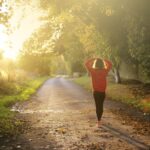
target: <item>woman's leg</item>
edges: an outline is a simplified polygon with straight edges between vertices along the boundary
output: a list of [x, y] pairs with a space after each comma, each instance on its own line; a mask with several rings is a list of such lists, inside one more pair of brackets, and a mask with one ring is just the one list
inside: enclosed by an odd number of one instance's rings
[[95, 100], [96, 110], [97, 117], [98, 121], [100, 121], [103, 113], [103, 105], [105, 97], [105, 93], [104, 92], [100, 92], [94, 91], [93, 95]]

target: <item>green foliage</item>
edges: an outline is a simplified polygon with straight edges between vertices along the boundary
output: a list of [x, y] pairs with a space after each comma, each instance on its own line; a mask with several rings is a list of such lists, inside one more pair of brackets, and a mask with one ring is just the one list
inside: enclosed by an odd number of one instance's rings
[[[16, 93], [12, 93], [12, 92], [6, 95], [4, 93], [0, 95], [0, 133], [3, 133], [8, 134], [6, 133], [13, 134], [17, 134], [13, 132], [17, 132], [18, 128], [21, 124], [21, 122], [17, 122], [19, 121], [14, 118], [15, 117], [15, 113], [10, 111], [10, 109], [9, 107], [16, 103], [16, 102], [28, 100], [32, 94], [34, 94], [36, 91], [41, 85], [48, 77], [40, 77], [42, 78], [29, 79], [31, 80], [23, 81], [25, 82], [18, 85], [17, 85], [18, 87], [14, 90], [15, 92]], [[9, 83], [9, 87], [14, 86], [14, 84], [13, 83]], [[5, 87], [5, 92], [7, 91], [7, 87]]]
[[54, 43], [55, 39], [51, 38], [52, 35], [55, 30], [52, 29], [52, 26], [49, 26], [49, 24], [46, 24], [43, 26], [38, 30], [34, 33], [32, 35], [28, 40], [24, 43], [23, 48], [21, 52], [19, 60], [20, 66], [22, 68], [30, 72], [36, 73], [42, 75], [49, 75], [51, 71], [51, 58], [53, 55], [53, 41]]
[[43, 55], [41, 54], [42, 55], [27, 54], [29, 53], [25, 54], [21, 56], [20, 57], [20, 61], [19, 59], [20, 65], [19, 63], [20, 67], [29, 72], [41, 75], [50, 75], [50, 69], [51, 61], [51, 57], [49, 56]]
[[[148, 34], [149, 30], [146, 26], [142, 19], [141, 20], [139, 16], [138, 18], [134, 18], [130, 19], [131, 23], [128, 26], [128, 38], [129, 52], [134, 60], [138, 62], [139, 66], [143, 67], [142, 68], [142, 71], [148, 75], [146, 76], [150, 76], [150, 72], [149, 67], [150, 69], [150, 63], [149, 61], [150, 57], [150, 53], [149, 51], [150, 47], [148, 39], [150, 39], [150, 35]], [[129, 31], [133, 30], [132, 31], [132, 32]]]
[[12, 94], [18, 94], [16, 93], [20, 92], [20, 87], [17, 83], [5, 81], [4, 81], [2, 82], [1, 83], [0, 90], [0, 94], [8, 95], [7, 94], [9, 95]]
[[[113, 71], [116, 79], [119, 79], [120, 75], [120, 66], [122, 62], [126, 62], [131, 63], [132, 66], [136, 66], [137, 79], [139, 75], [143, 77], [147, 76], [148, 79], [150, 74], [149, 69], [150, 65], [149, 60], [150, 56], [149, 33], [149, 19], [147, 14], [149, 14], [149, 0], [140, 1], [142, 0], [103, 0], [99, 1], [91, 0], [88, 1], [84, 0], [74, 0], [70, 1], [62, 0], [63, 1], [55, 0], [56, 1], [48, 0], [40, 1], [40, 8], [47, 11], [48, 16], [41, 19], [46, 21], [45, 25], [35, 32], [32, 36], [25, 44], [22, 53], [28, 53], [32, 56], [25, 55], [24, 60], [25, 68], [30, 68], [29, 63], [38, 64], [29, 70], [34, 70], [34, 68], [39, 68], [43, 66], [43, 64], [41, 66], [36, 60], [33, 55], [39, 56], [38, 60], [42, 59], [42, 54], [51, 55], [50, 60], [53, 61], [53, 56], [59, 57], [63, 55], [64, 59], [61, 68], [64, 68], [70, 72], [78, 71], [82, 72], [84, 71], [83, 64], [84, 60], [88, 57], [98, 56], [103, 58], [107, 58], [111, 60], [113, 64]], [[57, 70], [57, 67], [52, 67], [52, 70]], [[47, 59], [47, 64], [49, 64], [49, 60]], [[44, 64], [46, 66], [46, 62]]]
[[[150, 112], [150, 106], [149, 108], [150, 103], [149, 103], [148, 92], [147, 94], [145, 93], [144, 95], [140, 93], [134, 93], [135, 87], [135, 85], [133, 84], [116, 84], [110, 81], [108, 83], [107, 92], [106, 90], [108, 98], [112, 99], [113, 100], [120, 101], [127, 104], [140, 109], [145, 112]], [[91, 84], [90, 78], [88, 76], [84, 76], [79, 78], [74, 79], [74, 82], [82, 86], [86, 89], [91, 91], [92, 86], [91, 86], [90, 82]], [[148, 89], [143, 89], [144, 91]], [[140, 85], [139, 86], [140, 88]], [[140, 90], [141, 92], [141, 89]]]

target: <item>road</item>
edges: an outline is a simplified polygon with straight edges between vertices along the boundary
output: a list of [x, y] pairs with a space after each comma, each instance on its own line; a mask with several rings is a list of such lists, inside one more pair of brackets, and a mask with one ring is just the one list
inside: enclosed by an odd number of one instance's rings
[[[78, 85], [69, 80], [62, 78], [53, 78], [46, 81], [43, 85], [37, 92], [30, 100], [14, 106], [12, 110], [18, 111], [21, 118], [24, 118], [26, 125], [23, 133], [8, 143], [4, 143], [0, 148], [0, 149], [13, 150], [19, 149], [24, 150], [66, 150], [143, 150], [148, 150], [150, 143], [150, 138], [148, 134], [144, 134], [148, 132], [147, 131], [143, 134], [136, 129], [131, 119], [131, 125], [124, 115], [118, 115], [118, 113], [114, 113], [114, 109], [120, 110], [120, 103], [118, 106], [114, 101], [105, 100], [105, 105], [104, 112], [102, 120], [103, 124], [101, 128], [96, 128], [96, 121], [95, 106], [93, 98], [91, 92], [88, 92]], [[133, 122], [136, 124], [138, 122]]]

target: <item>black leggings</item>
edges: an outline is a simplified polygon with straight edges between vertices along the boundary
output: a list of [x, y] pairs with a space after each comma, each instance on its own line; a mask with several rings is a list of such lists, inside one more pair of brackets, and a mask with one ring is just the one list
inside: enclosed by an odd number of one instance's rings
[[96, 110], [97, 117], [98, 121], [100, 121], [103, 113], [103, 105], [105, 97], [105, 92], [100, 92], [94, 91], [93, 94], [95, 100]]

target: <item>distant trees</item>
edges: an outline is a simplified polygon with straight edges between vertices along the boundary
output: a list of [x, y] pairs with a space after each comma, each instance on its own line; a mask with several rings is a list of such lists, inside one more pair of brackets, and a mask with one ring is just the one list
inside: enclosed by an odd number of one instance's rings
[[146, 75], [148, 78], [150, 75], [150, 42], [149, 44], [150, 38], [150, 22], [148, 18], [150, 17], [148, 17], [150, 13], [150, 11], [148, 5], [150, 5], [150, 1], [146, 0], [142, 1], [138, 1], [134, 6], [133, 2], [132, 4], [128, 9], [130, 13], [127, 15], [126, 16], [126, 26], [127, 34], [128, 50], [130, 55], [134, 61], [135, 67], [136, 65], [137, 75], [139, 79], [139, 75]]
[[[119, 83], [121, 82], [120, 71], [120, 66], [122, 62], [129, 63], [136, 68], [137, 79], [145, 78], [149, 79], [150, 71], [150, 60], [149, 62], [150, 54], [150, 30], [150, 22], [148, 18], [150, 13], [149, 6], [150, 0], [106, 0], [97, 1], [89, 0], [90, 1], [82, 0], [79, 1], [75, 0], [70, 1], [64, 0], [59, 1], [59, 0], [54, 1], [48, 0], [41, 0], [40, 5], [41, 9], [47, 11], [48, 17], [42, 18], [46, 20], [47, 24], [44, 28], [39, 29], [25, 44], [22, 52], [27, 50], [28, 53], [38, 51], [39, 55], [39, 60], [43, 58], [42, 56], [45, 52], [47, 58], [45, 62], [49, 62], [55, 60], [57, 56], [62, 62], [63, 67], [71, 73], [75, 71], [84, 72], [84, 68], [83, 63], [86, 58], [95, 56], [95, 55], [103, 58], [107, 58], [111, 60], [113, 64], [113, 71], [116, 82]], [[25, 60], [32, 59], [35, 63], [37, 61], [29, 57], [24, 57], [24, 61]], [[54, 67], [50, 65], [53, 71], [58, 68], [52, 63]], [[61, 63], [59, 61], [58, 65]], [[35, 68], [39, 66], [38, 64]]]
[[52, 35], [52, 30], [49, 26], [49, 28], [46, 27], [49, 25], [45, 25], [34, 33], [24, 44], [20, 54], [19, 60], [20, 66], [21, 67], [26, 70], [30, 72], [36, 73], [42, 75], [48, 75], [50, 74], [51, 58], [53, 52], [52, 51], [52, 45], [53, 41], [49, 42], [49, 40]]

